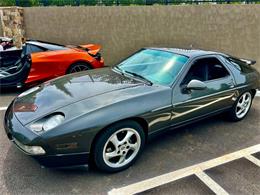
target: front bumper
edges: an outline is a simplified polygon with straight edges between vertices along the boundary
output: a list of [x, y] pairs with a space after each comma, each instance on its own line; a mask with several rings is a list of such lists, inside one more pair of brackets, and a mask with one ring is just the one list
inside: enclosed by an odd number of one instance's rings
[[34, 145], [35, 142], [41, 142], [39, 136], [28, 129], [22, 125], [13, 112], [12, 113], [13, 107], [13, 101], [8, 108], [5, 114], [4, 123], [4, 127], [8, 138], [12, 141], [16, 140], [20, 143], [24, 145]]
[[33, 158], [37, 160], [40, 164], [46, 167], [66, 167], [71, 166], [84, 165], [89, 164], [89, 153], [78, 153], [76, 154], [63, 154], [51, 155], [33, 156]]
[[[30, 130], [23, 126], [12, 111], [13, 107], [13, 103], [11, 103], [6, 112], [4, 122], [4, 126], [8, 139], [14, 143], [16, 147], [26, 154], [31, 156], [44, 166], [49, 167], [75, 166], [76, 165], [88, 164], [89, 157], [89, 153], [85, 152], [83, 153], [77, 153], [61, 154], [53, 153], [53, 151], [44, 141], [41, 137]], [[35, 147], [41, 148], [44, 152], [36, 154], [29, 149]], [[47, 152], [52, 151], [49, 153]]]
[[23, 151], [23, 152], [28, 154], [29, 155], [42, 155], [46, 154], [45, 150], [40, 146], [31, 146], [25, 145], [20, 142], [14, 138], [12, 140], [16, 145], [17, 147]]

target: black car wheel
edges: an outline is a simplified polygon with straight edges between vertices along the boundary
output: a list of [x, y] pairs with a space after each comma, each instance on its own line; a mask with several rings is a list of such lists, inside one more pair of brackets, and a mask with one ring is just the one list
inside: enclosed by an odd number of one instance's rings
[[242, 93], [237, 99], [234, 105], [229, 113], [231, 120], [235, 121], [239, 121], [246, 117], [251, 107], [252, 103], [252, 101], [253, 97], [251, 92], [247, 91], [247, 92]]
[[67, 74], [69, 74], [77, 72], [86, 71], [92, 69], [92, 67], [88, 64], [84, 62], [79, 62], [72, 64], [69, 69], [68, 68]]
[[133, 121], [124, 121], [111, 126], [104, 131], [98, 138], [95, 144], [94, 151], [94, 160], [97, 167], [101, 170], [109, 172], [115, 172], [123, 170], [127, 168], [133, 164], [142, 150], [144, 146], [145, 140], [145, 135], [143, 130], [141, 126], [137, 122]]

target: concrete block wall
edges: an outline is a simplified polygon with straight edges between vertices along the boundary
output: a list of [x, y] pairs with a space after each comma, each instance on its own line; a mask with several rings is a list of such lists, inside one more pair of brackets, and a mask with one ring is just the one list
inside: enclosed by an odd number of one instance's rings
[[191, 46], [202, 49], [219, 51], [231, 54], [235, 56], [257, 60], [256, 68], [260, 71], [260, 5], [190, 5], [168, 6], [95, 6], [65, 7], [39, 7], [19, 8], [15, 7], [7, 8], [0, 8], [0, 12], [2, 31], [3, 36], [15, 36], [19, 38], [23, 36], [33, 39], [37, 39], [64, 44], [73, 44], [96, 43], [101, 44], [103, 48], [102, 53], [105, 59], [107, 65], [113, 65], [142, 47], [160, 46], [165, 47], [174, 47], [187, 48]]
[[21, 38], [25, 36], [24, 17], [24, 10], [23, 8], [15, 7], [1, 7], [0, 10], [0, 36], [13, 37], [14, 39], [15, 44], [19, 47], [21, 46]]
[[67, 44], [100, 43], [103, 47], [103, 53], [107, 65], [111, 65], [116, 63], [141, 47], [159, 46], [168, 47], [188, 47], [191, 45], [196, 48], [221, 51], [237, 56], [241, 57], [254, 59], [258, 61], [258, 70], [260, 70], [260, 5], [181, 5], [177, 6], [120, 6], [66, 7], [37, 7], [25, 8], [24, 12], [26, 36], [31, 38], [44, 40]]

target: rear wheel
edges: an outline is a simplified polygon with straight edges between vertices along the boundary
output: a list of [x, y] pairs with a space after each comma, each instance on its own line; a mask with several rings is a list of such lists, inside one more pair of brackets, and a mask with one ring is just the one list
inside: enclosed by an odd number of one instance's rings
[[67, 74], [69, 74], [77, 72], [86, 71], [92, 69], [92, 67], [88, 64], [84, 62], [79, 62], [72, 64], [69, 69], [68, 68]]
[[123, 121], [112, 126], [106, 129], [99, 137], [95, 145], [94, 152], [94, 160], [97, 167], [101, 170], [109, 172], [115, 172], [123, 170], [127, 168], [133, 164], [142, 150], [144, 146], [145, 136], [144, 132], [141, 126], [137, 123], [133, 121]]
[[253, 97], [251, 92], [248, 91], [241, 94], [237, 100], [229, 113], [231, 120], [235, 121], [239, 121], [243, 119], [248, 113], [251, 107], [252, 103], [252, 101]]

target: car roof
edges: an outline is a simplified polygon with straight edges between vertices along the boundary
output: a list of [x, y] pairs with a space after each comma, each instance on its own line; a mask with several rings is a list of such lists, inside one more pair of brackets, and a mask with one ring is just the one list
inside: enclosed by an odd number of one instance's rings
[[211, 51], [202, 50], [198, 49], [190, 49], [174, 48], [166, 48], [154, 47], [150, 47], [145, 49], [152, 49], [164, 51], [170, 52], [185, 56], [191, 58], [197, 57], [199, 56], [216, 54], [224, 56], [227, 55], [219, 52]]
[[65, 46], [60, 44], [49, 42], [37, 40], [27, 40], [26, 42], [27, 44], [31, 44], [44, 47], [46, 45], [50, 45], [61, 46], [65, 47]]

